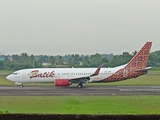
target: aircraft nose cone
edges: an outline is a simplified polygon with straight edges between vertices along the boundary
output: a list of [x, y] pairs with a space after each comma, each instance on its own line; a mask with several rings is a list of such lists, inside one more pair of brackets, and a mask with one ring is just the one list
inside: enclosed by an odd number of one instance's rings
[[6, 79], [11, 80], [11, 76], [9, 74], [6, 78]]

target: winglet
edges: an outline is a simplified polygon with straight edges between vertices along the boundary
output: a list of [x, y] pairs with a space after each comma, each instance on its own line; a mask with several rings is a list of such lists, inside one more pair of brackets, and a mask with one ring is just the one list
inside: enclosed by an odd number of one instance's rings
[[101, 65], [100, 65], [94, 73], [95, 74], [90, 75], [90, 77], [93, 76], [95, 76], [99, 74], [101, 67], [102, 69], [103, 64]]

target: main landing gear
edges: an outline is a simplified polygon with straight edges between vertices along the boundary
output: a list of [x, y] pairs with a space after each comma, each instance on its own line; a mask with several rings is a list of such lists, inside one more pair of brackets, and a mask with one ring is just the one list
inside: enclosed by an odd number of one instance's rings
[[81, 84], [80, 82], [77, 86], [78, 88], [82, 88], [83, 86], [82, 82]]
[[20, 87], [23, 88], [24, 87], [22, 83]]

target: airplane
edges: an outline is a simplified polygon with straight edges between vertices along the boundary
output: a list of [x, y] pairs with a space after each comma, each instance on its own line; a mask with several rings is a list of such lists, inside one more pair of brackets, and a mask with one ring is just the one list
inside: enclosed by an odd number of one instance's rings
[[33, 83], [37, 82], [38, 83], [43, 82], [47, 82], [54, 83], [56, 87], [57, 86], [69, 86], [73, 83], [76, 83], [78, 88], [82, 88], [84, 83], [107, 82], [113, 82], [120, 81], [132, 78], [136, 78], [142, 75], [147, 74], [148, 70], [152, 68], [150, 67], [146, 67], [152, 44], [152, 42], [146, 42], [146, 43], [141, 49], [127, 64], [112, 68], [102, 68], [103, 64], [101, 65], [97, 68], [36, 68], [24, 69], [16, 71], [6, 77], [9, 80], [15, 82], [15, 84], [20, 85], [23, 87], [23, 83]]

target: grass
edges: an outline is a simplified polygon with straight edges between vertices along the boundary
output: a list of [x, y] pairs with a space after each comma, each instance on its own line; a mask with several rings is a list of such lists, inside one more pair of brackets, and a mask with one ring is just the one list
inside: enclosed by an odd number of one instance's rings
[[0, 76], [0, 86], [10, 86], [14, 85], [14, 83], [6, 79], [6, 76]]
[[33, 113], [54, 114], [159, 114], [160, 112], [160, 96], [99, 96], [101, 97], [93, 96], [44, 96], [35, 96], [0, 96], [0, 110], [5, 111], [9, 111], [9, 113]]
[[0, 70], [0, 74], [2, 75], [3, 74], [7, 75], [13, 73], [13, 71], [9, 70]]
[[156, 75], [149, 74], [141, 76], [140, 77], [127, 80], [116, 82], [108, 83], [108, 85], [126, 85], [139, 86], [144, 85], [148, 86], [155, 85], [156, 86], [160, 85], [160, 75]]

